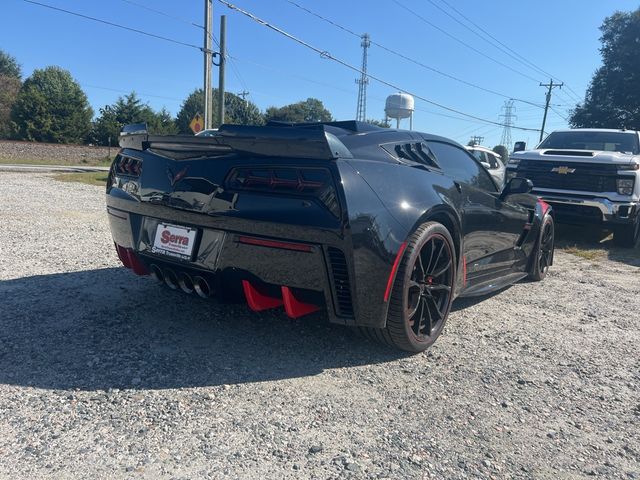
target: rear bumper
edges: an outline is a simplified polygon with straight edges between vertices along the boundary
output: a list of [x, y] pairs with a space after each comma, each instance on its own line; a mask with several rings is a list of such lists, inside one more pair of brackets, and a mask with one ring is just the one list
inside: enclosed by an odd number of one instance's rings
[[[227, 286], [234, 286], [233, 290], [242, 292], [245, 280], [262, 292], [266, 292], [282, 302], [282, 308], [289, 313], [285, 299], [295, 299], [319, 306], [333, 323], [378, 327], [384, 326], [388, 304], [383, 299], [385, 286], [391, 265], [373, 255], [368, 248], [353, 248], [351, 237], [330, 230], [220, 216], [206, 215], [131, 200], [107, 194], [107, 212], [113, 239], [117, 246], [127, 250], [144, 266], [137, 271], [155, 272], [154, 266], [171, 271], [179, 279], [182, 273], [192, 278], [203, 277], [214, 290], [224, 291]], [[154, 253], [151, 249], [159, 221], [198, 228], [197, 241], [191, 262]], [[242, 237], [261, 240], [289, 242], [310, 247], [304, 251], [275, 247], [251, 241], [241, 241]], [[370, 267], [365, 275], [356, 275], [364, 258]]]
[[588, 197], [568, 197], [539, 192], [538, 195], [546, 202], [553, 206], [555, 214], [560, 221], [565, 221], [579, 223], [587, 223], [600, 224], [604, 223], [621, 224], [632, 223], [635, 219], [639, 212], [640, 206], [637, 202], [614, 202], [606, 198]]

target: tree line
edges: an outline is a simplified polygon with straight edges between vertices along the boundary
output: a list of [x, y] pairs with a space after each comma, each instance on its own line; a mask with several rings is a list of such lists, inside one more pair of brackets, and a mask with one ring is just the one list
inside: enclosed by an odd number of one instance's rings
[[[182, 104], [178, 114], [174, 117], [164, 108], [157, 111], [142, 101], [134, 91], [118, 98], [114, 103], [100, 108], [96, 117], [84, 92], [68, 71], [56, 66], [37, 69], [23, 83], [21, 68], [15, 58], [0, 49], [0, 139], [11, 139], [59, 143], [86, 143], [102, 145], [116, 144], [122, 125], [146, 122], [151, 134], [191, 134], [189, 124], [196, 113], [202, 113], [204, 102], [204, 91], [200, 87], [189, 94]], [[281, 107], [270, 106], [264, 113], [253, 103], [229, 92], [225, 92], [225, 123], [263, 125], [268, 121], [301, 122], [332, 121], [332, 114], [319, 99], [311, 98]], [[213, 88], [213, 109], [217, 112], [218, 90]], [[220, 125], [214, 121], [214, 128]]]

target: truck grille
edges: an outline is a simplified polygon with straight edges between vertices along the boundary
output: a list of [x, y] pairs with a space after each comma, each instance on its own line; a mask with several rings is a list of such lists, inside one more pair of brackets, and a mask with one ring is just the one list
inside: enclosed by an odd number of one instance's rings
[[[603, 165], [573, 162], [541, 161], [530, 161], [522, 160], [517, 171], [517, 176], [528, 178], [533, 182], [534, 188], [541, 188], [596, 192], [616, 192], [617, 165]], [[552, 170], [560, 167], [567, 167], [575, 170], [571, 173], [559, 173]]]

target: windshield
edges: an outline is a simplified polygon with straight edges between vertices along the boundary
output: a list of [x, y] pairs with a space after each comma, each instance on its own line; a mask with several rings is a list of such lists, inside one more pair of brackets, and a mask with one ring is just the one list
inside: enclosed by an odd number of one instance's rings
[[610, 151], [639, 154], [638, 136], [633, 132], [626, 133], [622, 132], [573, 131], [565, 132], [553, 132], [539, 145], [538, 149], [556, 149]]

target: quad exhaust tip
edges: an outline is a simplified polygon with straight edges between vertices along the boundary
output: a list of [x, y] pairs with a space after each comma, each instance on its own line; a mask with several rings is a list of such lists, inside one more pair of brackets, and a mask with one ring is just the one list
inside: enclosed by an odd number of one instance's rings
[[173, 290], [175, 290], [179, 288], [179, 282], [177, 277], [174, 271], [170, 269], [166, 269], [161, 273], [163, 273], [164, 279], [167, 286]]
[[162, 273], [162, 270], [157, 265], [153, 264], [149, 267], [150, 269], [150, 274], [153, 279], [157, 282], [160, 283], [164, 283], [164, 277]]
[[198, 295], [202, 298], [208, 298], [211, 296], [212, 292], [208, 282], [204, 278], [200, 276], [193, 277], [193, 288]]
[[188, 273], [182, 272], [178, 274], [178, 284], [182, 291], [188, 294], [194, 293], [194, 281]]

